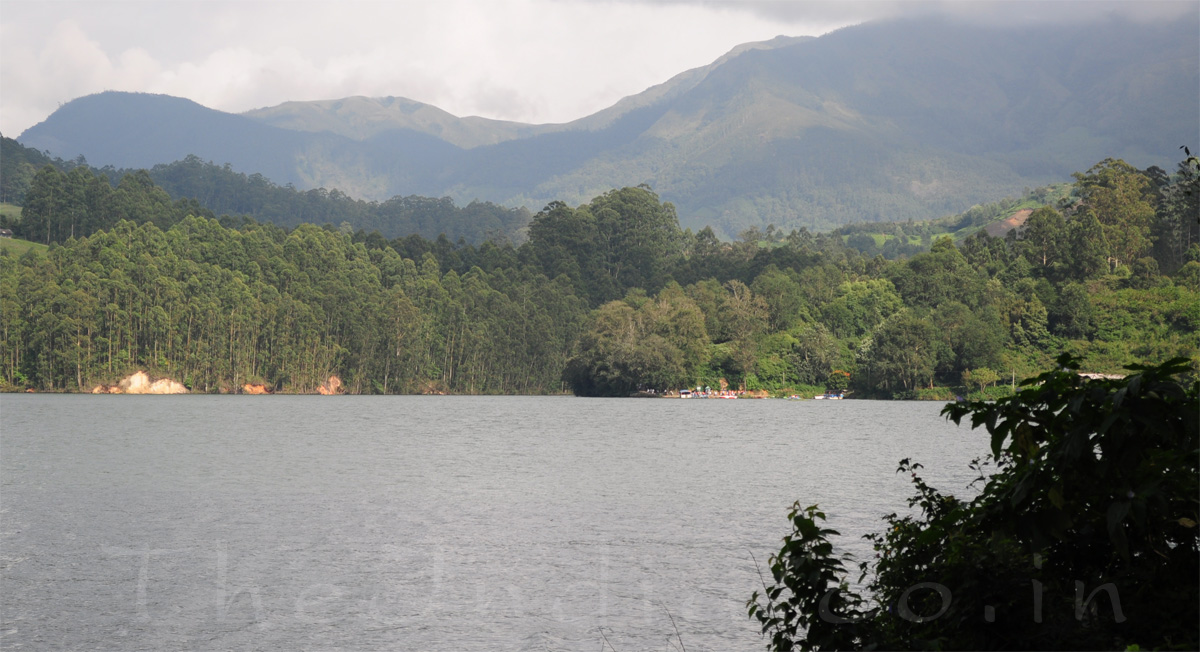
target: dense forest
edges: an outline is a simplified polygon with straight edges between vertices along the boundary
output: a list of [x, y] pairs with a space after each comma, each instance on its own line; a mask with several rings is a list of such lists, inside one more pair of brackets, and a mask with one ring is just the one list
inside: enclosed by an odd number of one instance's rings
[[960, 241], [934, 237], [928, 250], [892, 261], [848, 247], [844, 235], [792, 231], [722, 243], [710, 229], [681, 231], [674, 207], [645, 186], [610, 191], [577, 208], [555, 201], [531, 218], [527, 240], [518, 245], [500, 237], [475, 243], [412, 234], [391, 239], [331, 214], [324, 225], [279, 226], [242, 216], [218, 218], [196, 198], [174, 200], [145, 170], [125, 174], [116, 182], [84, 165], [40, 167], [27, 181], [21, 219], [11, 226], [20, 238], [51, 243], [47, 252], [0, 256], [0, 381], [10, 388], [77, 391], [141, 370], [178, 379], [195, 391], [234, 391], [245, 382], [263, 383], [279, 391], [306, 392], [336, 373], [351, 392], [549, 393], [571, 389], [583, 395], [626, 395], [637, 390], [720, 384], [788, 392], [848, 386], [860, 396], [943, 397], [966, 389], [994, 392], [997, 382], [1043, 370], [1065, 349], [1075, 352], [1089, 371], [1118, 372], [1127, 362], [1196, 356], [1200, 346], [1200, 165], [1193, 156], [1171, 174], [1106, 159], [1076, 178], [1068, 198], [1036, 210], [1024, 225], [1000, 240], [979, 232]]
[[[21, 205], [33, 204], [37, 219], [50, 220], [39, 232], [29, 223], [24, 230], [29, 239], [47, 243], [108, 228], [121, 219], [129, 219], [124, 185], [157, 186], [158, 191], [148, 194], [139, 190], [149, 203], [180, 202], [171, 216], [156, 210], [162, 227], [190, 215], [238, 215], [286, 227], [295, 227], [305, 223], [375, 231], [388, 238], [417, 234], [432, 240], [442, 235], [476, 245], [486, 240], [521, 242], [532, 214], [523, 208], [509, 209], [490, 202], [472, 202], [461, 208], [448, 198], [406, 196], [375, 203], [352, 198], [337, 190], [315, 189], [301, 192], [290, 185], [279, 186], [260, 174], [245, 174], [190, 156], [170, 164], [159, 164], [148, 170], [122, 170], [108, 166], [92, 170], [82, 158], [72, 161], [54, 159], [8, 138], [0, 138], [2, 169], [0, 176], [0, 201]], [[78, 215], [54, 214], [55, 208], [68, 206]], [[76, 221], [86, 215], [87, 223]]]

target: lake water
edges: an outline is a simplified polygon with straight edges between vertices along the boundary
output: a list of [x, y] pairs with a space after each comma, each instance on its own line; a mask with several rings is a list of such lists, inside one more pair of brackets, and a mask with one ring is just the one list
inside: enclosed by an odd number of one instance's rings
[[752, 555], [762, 567], [789, 529], [785, 514], [794, 500], [824, 507], [845, 551], [872, 555], [860, 535], [879, 528], [881, 515], [904, 509], [912, 485], [894, 470], [904, 456], [924, 463], [927, 480], [946, 491], [964, 493], [973, 475], [966, 464], [987, 449], [986, 436], [943, 420], [938, 403], [854, 401], [605, 400], [558, 397], [318, 397], [7, 395], [0, 397], [0, 646], [7, 650], [600, 650], [679, 650], [676, 630], [688, 652], [765, 649], [757, 628], [746, 616], [744, 602], [761, 584]]

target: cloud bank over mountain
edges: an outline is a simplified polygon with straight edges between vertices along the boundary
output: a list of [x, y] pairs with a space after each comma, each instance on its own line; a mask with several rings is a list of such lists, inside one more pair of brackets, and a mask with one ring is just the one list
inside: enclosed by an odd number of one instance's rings
[[5, 2], [0, 30], [0, 130], [11, 137], [42, 120], [58, 106], [77, 97], [108, 90], [169, 94], [235, 113], [292, 101], [328, 100], [352, 96], [401, 96], [434, 105], [453, 114], [534, 123], [562, 123], [589, 115], [684, 70], [704, 65], [740, 43], [766, 40], [778, 35], [820, 35], [836, 28], [879, 18], [939, 14], [973, 19], [985, 24], [1071, 24], [1113, 16], [1162, 20], [1187, 13], [1193, 2], [1032, 2], [953, 0], [800, 1], [620, 0], [436, 0], [317, 2], [102, 1], [28, 2]]
[[458, 116], [474, 115], [527, 122], [563, 122], [587, 115], [688, 68], [706, 64], [738, 43], [769, 38], [782, 33], [816, 34], [847, 23], [771, 17], [728, 4], [506, 0], [482, 3], [465, 0], [438, 0], [434, 2], [187, 2], [5, 3], [0, 42], [0, 77], [4, 79], [0, 131], [14, 135], [43, 119], [59, 105], [80, 96], [110, 90], [171, 94], [225, 111], [238, 112], [293, 100], [324, 100], [356, 95], [409, 97], [438, 106]]

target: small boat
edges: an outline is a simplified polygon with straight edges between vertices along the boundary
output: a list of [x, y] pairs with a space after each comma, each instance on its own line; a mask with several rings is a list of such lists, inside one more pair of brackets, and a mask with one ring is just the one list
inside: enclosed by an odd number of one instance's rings
[[679, 398], [684, 399], [688, 399], [692, 398], [692, 394], [690, 390], [684, 389], [679, 392]]
[[825, 393], [827, 394], [813, 396], [815, 400], [840, 400], [844, 399], [844, 394], [840, 393]]

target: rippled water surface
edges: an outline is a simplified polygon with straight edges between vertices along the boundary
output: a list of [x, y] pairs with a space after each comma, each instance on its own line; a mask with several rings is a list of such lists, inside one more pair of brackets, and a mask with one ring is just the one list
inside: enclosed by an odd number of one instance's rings
[[0, 400], [0, 648], [118, 650], [599, 650], [607, 642], [620, 651], [674, 649], [677, 633], [688, 651], [763, 650], [763, 642], [745, 612], [744, 601], [761, 585], [751, 554], [762, 564], [788, 530], [786, 511], [795, 499], [824, 507], [846, 550], [867, 555], [861, 534], [878, 528], [880, 515], [903, 509], [910, 484], [894, 470], [904, 456], [922, 462], [933, 485], [959, 493], [973, 477], [966, 462], [986, 451], [985, 437], [939, 418], [940, 404], [860, 401], [601, 400], [558, 397], [282, 397], [6, 395]]

